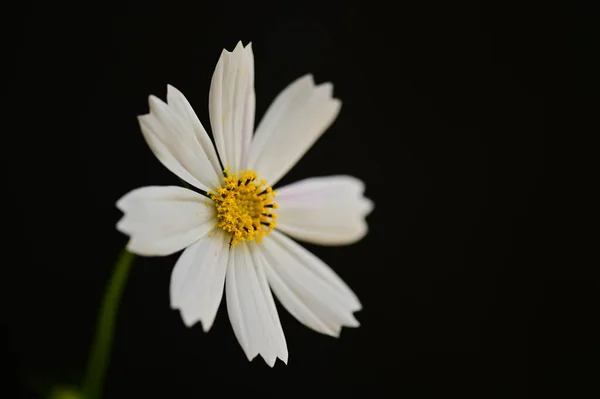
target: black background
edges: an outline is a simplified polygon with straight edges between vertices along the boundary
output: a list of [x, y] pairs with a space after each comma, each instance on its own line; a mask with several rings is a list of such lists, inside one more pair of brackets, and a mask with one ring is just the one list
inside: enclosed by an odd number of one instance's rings
[[[375, 200], [368, 237], [353, 246], [332, 248], [306, 246], [330, 265], [357, 292], [365, 309], [356, 315], [362, 327], [344, 330], [339, 340], [316, 334], [279, 308], [290, 354], [289, 364], [268, 368], [260, 358], [249, 364], [233, 335], [223, 302], [212, 330], [205, 335], [198, 324], [189, 330], [169, 305], [169, 277], [177, 256], [137, 259], [121, 303], [105, 398], [249, 396], [274, 397], [442, 397], [511, 398], [542, 397], [599, 398], [598, 286], [592, 277], [593, 262], [577, 262], [567, 241], [573, 232], [563, 230], [563, 193], [553, 169], [549, 131], [571, 119], [556, 105], [572, 94], [577, 80], [577, 37], [592, 20], [584, 6], [575, 2], [568, 6], [474, 2], [217, 2], [19, 3], [8, 15], [9, 110], [5, 112], [3, 164], [8, 205], [6, 233], [17, 239], [5, 251], [7, 336], [8, 364], [22, 396], [36, 397], [31, 386], [55, 382], [76, 383], [86, 361], [97, 310], [112, 265], [127, 239], [114, 229], [120, 214], [114, 202], [129, 190], [143, 186], [179, 183], [154, 157], [142, 138], [135, 116], [147, 112], [147, 95], [165, 96], [168, 82], [182, 91], [208, 127], [208, 89], [222, 47], [231, 51], [238, 41], [253, 42], [256, 74], [257, 122], [278, 92], [301, 74], [312, 73], [318, 83], [331, 80], [344, 106], [337, 121], [281, 183], [317, 175], [351, 174], [367, 182], [367, 196]], [[572, 18], [584, 16], [578, 28], [571, 27]]]

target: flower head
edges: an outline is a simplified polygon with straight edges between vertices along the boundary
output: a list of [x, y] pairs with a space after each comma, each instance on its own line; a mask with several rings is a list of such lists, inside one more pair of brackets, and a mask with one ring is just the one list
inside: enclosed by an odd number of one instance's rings
[[358, 298], [328, 266], [290, 238], [323, 245], [342, 245], [359, 241], [368, 232], [365, 218], [374, 206], [364, 195], [364, 183], [348, 175], [305, 179], [277, 190], [271, 189], [295, 164], [337, 117], [342, 103], [333, 97], [331, 83], [316, 85], [311, 75], [306, 75], [293, 82], [278, 95], [255, 130], [254, 58], [251, 45], [243, 47], [240, 41], [232, 53], [223, 50], [212, 79], [209, 98], [209, 113], [215, 149], [206, 131], [183, 94], [172, 86], [167, 87], [167, 103], [153, 96], [149, 97], [150, 113], [139, 117], [142, 133], [156, 157], [172, 172], [198, 190], [173, 186], [158, 186], [139, 188], [128, 193], [116, 203], [125, 214], [116, 227], [129, 236], [128, 251], [147, 256], [166, 256], [184, 249], [172, 272], [170, 294], [172, 307], [179, 310], [186, 325], [190, 326], [200, 321], [205, 331], [210, 329], [225, 290], [228, 314], [236, 336], [249, 360], [260, 354], [271, 367], [277, 358], [287, 363], [287, 346], [271, 290], [286, 309], [302, 323], [320, 333], [338, 337], [342, 326], [355, 327], [359, 324], [352, 314], [362, 308]]

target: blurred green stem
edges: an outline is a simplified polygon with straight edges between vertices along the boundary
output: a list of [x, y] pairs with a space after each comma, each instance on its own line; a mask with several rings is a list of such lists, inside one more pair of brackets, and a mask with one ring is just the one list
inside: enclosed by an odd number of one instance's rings
[[82, 391], [86, 399], [97, 399], [101, 397], [101, 392], [104, 378], [109, 361], [115, 321], [121, 296], [135, 255], [124, 249], [121, 253], [115, 265], [113, 273], [106, 289], [101, 309], [98, 317], [94, 339], [89, 358], [86, 373], [83, 382]]

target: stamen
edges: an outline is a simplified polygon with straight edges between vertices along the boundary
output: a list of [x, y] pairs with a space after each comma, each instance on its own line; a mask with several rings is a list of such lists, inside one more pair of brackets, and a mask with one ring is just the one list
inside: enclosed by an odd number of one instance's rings
[[[256, 181], [257, 177], [256, 173], [249, 170], [230, 175], [225, 169], [222, 185], [215, 191], [208, 191], [209, 197], [213, 200], [217, 212], [218, 226], [231, 235], [230, 245], [235, 245], [240, 242], [256, 240], [258, 242], [274, 228], [277, 216], [272, 210], [277, 209], [277, 205], [273, 200], [275, 193], [271, 187], [266, 187], [266, 180]], [[265, 208], [271, 208], [268, 213]]]

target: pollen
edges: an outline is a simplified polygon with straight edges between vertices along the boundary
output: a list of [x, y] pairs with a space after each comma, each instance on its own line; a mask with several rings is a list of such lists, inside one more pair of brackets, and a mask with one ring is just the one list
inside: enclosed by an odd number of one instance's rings
[[265, 180], [258, 180], [255, 172], [249, 170], [230, 175], [225, 169], [223, 183], [217, 190], [208, 192], [209, 196], [213, 201], [217, 211], [218, 226], [231, 235], [230, 245], [235, 245], [243, 241], [254, 241], [261, 242], [263, 236], [267, 235], [275, 227], [277, 215], [273, 212], [279, 206], [274, 201], [275, 191], [267, 185]]

